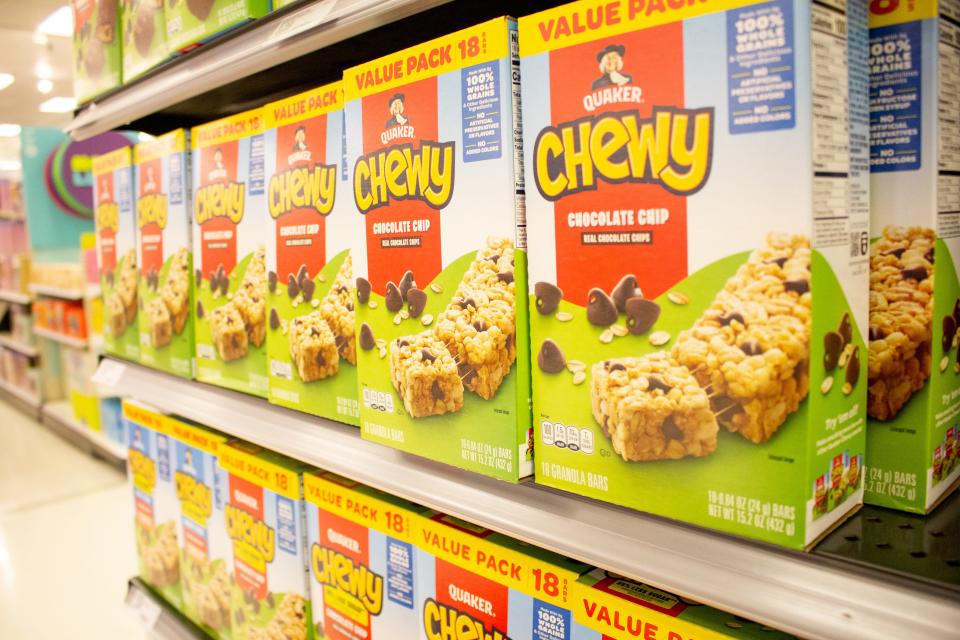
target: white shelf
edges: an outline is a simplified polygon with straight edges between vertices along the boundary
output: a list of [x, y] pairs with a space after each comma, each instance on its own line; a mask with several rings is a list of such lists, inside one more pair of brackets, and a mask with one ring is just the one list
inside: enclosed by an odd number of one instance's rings
[[3, 301], [23, 305], [27, 305], [31, 303], [32, 299], [30, 295], [10, 290], [4, 290], [0, 289], [0, 301]]
[[807, 554], [786, 551], [545, 489], [532, 483], [512, 485], [439, 464], [360, 439], [358, 429], [270, 405], [261, 399], [182, 379], [140, 366], [108, 358], [103, 360], [94, 380], [124, 395], [135, 397], [165, 412], [174, 413], [397, 495], [541, 546], [804, 637], [819, 638], [862, 638], [895, 637], [954, 638], [960, 625], [960, 609], [955, 598], [934, 590], [925, 590], [912, 581]]
[[82, 300], [92, 298], [100, 295], [100, 287], [96, 285], [89, 285], [83, 289], [70, 289], [38, 284], [30, 284], [29, 289], [33, 294], [42, 296], [58, 298], [69, 300]]
[[240, 32], [209, 44], [81, 108], [67, 129], [75, 139], [85, 139], [121, 126], [222, 86], [335, 43], [444, 3], [449, 0], [319, 0], [260, 20]]
[[66, 400], [59, 400], [49, 402], [43, 405], [42, 412], [44, 423], [54, 427], [58, 427], [78, 437], [81, 443], [87, 445], [94, 451], [111, 462], [119, 466], [124, 465], [127, 458], [127, 451], [123, 446], [111, 440], [101, 431], [97, 431], [78, 421], [74, 416], [73, 408], [70, 402]]
[[39, 411], [41, 403], [39, 396], [32, 394], [2, 380], [0, 380], [0, 394], [4, 395], [29, 414], [36, 416]]
[[17, 352], [28, 357], [36, 357], [38, 353], [37, 349], [33, 346], [24, 343], [14, 339], [9, 333], [0, 333], [0, 345]]
[[89, 344], [87, 340], [74, 337], [55, 331], [40, 327], [33, 327], [34, 334], [40, 337], [52, 340], [71, 347], [80, 348], [87, 348]]

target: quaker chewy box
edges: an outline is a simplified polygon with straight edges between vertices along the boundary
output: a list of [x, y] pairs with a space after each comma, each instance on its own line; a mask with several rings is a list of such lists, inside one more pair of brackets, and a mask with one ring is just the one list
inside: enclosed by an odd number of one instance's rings
[[427, 512], [425, 508], [327, 472], [315, 471], [304, 475], [311, 586], [313, 624], [316, 637], [334, 640], [388, 640], [392, 638], [417, 638], [421, 618], [418, 609], [418, 551], [415, 545], [419, 514]]
[[121, 24], [123, 35], [122, 57], [123, 61], [123, 81], [128, 82], [165, 60], [168, 56], [168, 49], [166, 45], [166, 26], [164, 14], [164, 4], [162, 0], [121, 0]]
[[310, 613], [301, 473], [306, 465], [249, 443], [236, 441], [220, 448], [219, 462], [227, 473], [227, 503], [224, 507], [227, 533], [232, 542], [232, 562], [230, 566], [232, 585], [231, 608], [232, 638], [310, 638]]
[[133, 488], [136, 542], [140, 576], [163, 595], [173, 605], [179, 608], [182, 604], [181, 585], [180, 546], [178, 540], [180, 508], [174, 481], [175, 465], [174, 441], [171, 435], [171, 419], [144, 405], [125, 400], [122, 409], [128, 437], [128, 478]]
[[174, 484], [180, 507], [179, 531], [183, 600], [182, 611], [212, 637], [226, 639], [231, 637], [230, 608], [232, 573], [229, 561], [231, 544], [227, 533], [224, 507], [227, 494], [226, 472], [218, 464], [219, 449], [229, 440], [226, 436], [197, 425], [169, 418], [170, 432], [173, 437]]
[[594, 569], [579, 579], [573, 587], [571, 601], [574, 632], [572, 638], [576, 640], [631, 640], [638, 638], [669, 640], [739, 638], [782, 640], [793, 637], [770, 628], [721, 611], [600, 569]]
[[140, 143], [134, 148], [138, 263], [140, 272], [139, 295], [142, 306], [139, 318], [140, 359], [142, 363], [188, 378], [192, 377], [195, 352], [194, 344], [192, 254], [190, 181], [189, 176], [188, 135], [185, 130], [180, 129]]
[[78, 103], [82, 103], [121, 84], [122, 65], [118, 15], [118, 0], [71, 0], [74, 30], [73, 41], [74, 77], [74, 94]]
[[[806, 547], [862, 501], [861, 473], [835, 472], [835, 466], [862, 460], [865, 432], [866, 357], [868, 214], [866, 55], [866, 16], [862, 3], [850, 3], [846, 14], [833, 3], [739, 0], [692, 5], [612, 2], [600, 13], [591, 2], [576, 2], [520, 20], [524, 155], [530, 247], [530, 322], [537, 480], [548, 485], [638, 509], [795, 548]], [[816, 508], [817, 487], [848, 498]]]
[[960, 1], [922, 0], [913, 3], [870, 3], [871, 197], [872, 225], [868, 383], [869, 381], [866, 502], [923, 514], [937, 504], [960, 475], [954, 443], [960, 409], [960, 350], [957, 345], [960, 325], [960, 289], [958, 271], [960, 256], [960, 143], [957, 118], [958, 90], [957, 79], [960, 68]]
[[525, 291], [525, 232], [522, 215], [521, 178], [515, 151], [519, 147], [512, 45], [516, 37], [513, 22], [502, 17], [349, 70], [344, 73], [349, 166], [352, 170], [353, 202], [365, 226], [354, 253], [358, 304], [356, 312], [362, 437], [511, 482], [530, 474], [527, 307], [515, 303], [515, 291]]
[[261, 17], [268, 12], [270, 4], [269, 0], [166, 0], [166, 33], [170, 51], [188, 50], [250, 20]]
[[418, 544], [425, 553], [421, 554], [418, 571], [420, 627], [419, 640], [442, 640], [468, 638], [499, 640], [579, 640], [574, 632], [570, 611], [575, 584], [579, 576], [590, 570], [588, 566], [449, 516], [434, 512], [419, 519]]
[[197, 378], [202, 381], [266, 397], [268, 388], [266, 349], [266, 301], [265, 236], [267, 232], [265, 191], [263, 117], [259, 108], [193, 128], [191, 132], [193, 200], [193, 241], [195, 273]]
[[134, 209], [132, 147], [122, 147], [103, 155], [95, 156], [92, 162], [94, 185], [94, 208], [104, 319], [104, 346], [105, 352], [136, 361], [139, 356], [137, 251], [136, 244], [136, 213]]
[[363, 234], [362, 218], [353, 211], [344, 157], [343, 91], [340, 81], [265, 106], [266, 173], [268, 177], [267, 205], [273, 237], [267, 243], [269, 317], [267, 343], [271, 402], [344, 422], [359, 424], [359, 405], [357, 398], [354, 282], [350, 244]]

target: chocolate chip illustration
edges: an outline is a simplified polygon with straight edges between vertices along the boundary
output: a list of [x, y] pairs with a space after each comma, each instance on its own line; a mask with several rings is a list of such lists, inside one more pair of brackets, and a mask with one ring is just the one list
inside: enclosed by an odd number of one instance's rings
[[436, 359], [436, 355], [435, 357], [428, 349], [424, 348], [425, 349], [421, 349], [421, 357], [422, 361], [433, 363]]
[[387, 282], [385, 301], [385, 305], [388, 310], [392, 312], [397, 312], [403, 307], [403, 297], [397, 285], [392, 282]]
[[416, 283], [413, 272], [411, 270], [407, 270], [402, 277], [398, 286], [401, 297], [403, 301], [407, 301], [407, 296], [410, 289], [416, 287]]
[[746, 323], [741, 313], [737, 311], [729, 311], [722, 315], [719, 319], [720, 324], [724, 326], [728, 326], [735, 321], [739, 323], [744, 326], [746, 326]]
[[356, 288], [358, 301], [362, 304], [366, 304], [369, 300], [371, 289], [371, 283], [366, 279], [362, 277], [356, 277]]
[[434, 379], [431, 389], [431, 394], [434, 399], [441, 400], [444, 398], [444, 393], [438, 381]]
[[849, 313], [845, 312], [838, 327], [837, 331], [843, 340], [843, 346], [850, 343], [852, 340], [852, 326]]
[[198, 301], [197, 304], [197, 309], [196, 313], [198, 318], [201, 319], [204, 317], [204, 309], [202, 303], [203, 302]]
[[754, 339], [749, 339], [740, 344], [740, 348], [746, 355], [751, 356], [763, 354], [763, 350], [758, 341]]
[[617, 322], [618, 314], [616, 306], [611, 298], [601, 289], [595, 287], [589, 290], [586, 311], [586, 315], [589, 322], [597, 326], [606, 327]]
[[498, 281], [508, 284], [514, 282], [514, 273], [511, 271], [507, 271], [505, 272], [501, 272], [497, 274]]
[[258, 614], [260, 613], [261, 606], [259, 602], [255, 597], [252, 601], [253, 608], [255, 613]]
[[683, 441], [683, 433], [676, 424], [672, 416], [668, 416], [663, 422], [661, 426], [661, 431], [668, 440], [672, 440]]
[[275, 603], [274, 596], [272, 592], [269, 592], [266, 597], [266, 601], [269, 607], [274, 607]]
[[216, 271], [211, 271], [209, 275], [209, 284], [211, 291], [216, 292], [219, 288], [219, 277]]
[[935, 254], [934, 247], [930, 246], [924, 254], [924, 258], [931, 264], [934, 264], [935, 260]]
[[142, 5], [137, 12], [133, 29], [133, 36], [137, 51], [144, 57], [149, 55], [154, 36], [155, 30], [154, 9], [147, 5]]
[[791, 291], [802, 295], [810, 291], [809, 281], [802, 279], [785, 280], [784, 286], [786, 291]]
[[298, 270], [296, 276], [298, 284], [304, 279], [309, 277], [307, 268], [305, 264], [301, 264]]
[[537, 356], [537, 362], [540, 369], [547, 373], [558, 373], [564, 370], [566, 361], [565, 357], [560, 348], [552, 339], [546, 339], [543, 342]]
[[661, 310], [658, 304], [654, 301], [639, 297], [636, 297], [626, 300], [626, 325], [631, 334], [636, 335], [640, 335], [645, 333], [655, 324], [659, 317]]
[[944, 353], [948, 353], [951, 349], [953, 340], [957, 327], [956, 323], [952, 315], [948, 315], [943, 318], [942, 325], [942, 346]]
[[312, 297], [316, 287], [315, 281], [309, 278], [305, 278], [302, 283], [301, 288], [303, 295], [303, 300], [308, 303]]
[[846, 366], [845, 380], [851, 387], [855, 387], [858, 381], [860, 373], [860, 366], [859, 349], [855, 349], [851, 355], [851, 357]]
[[292, 299], [298, 295], [299, 291], [299, 285], [296, 278], [295, 274], [289, 273], [287, 281], [287, 290], [288, 296]]
[[898, 248], [892, 249], [887, 251], [882, 254], [885, 256], [893, 256], [899, 260], [902, 256], [905, 251], [905, 248]]
[[359, 334], [359, 344], [361, 348], [366, 351], [373, 349], [376, 345], [375, 337], [370, 326], [365, 321], [361, 326]]
[[407, 293], [407, 298], [409, 313], [411, 317], [416, 318], [420, 316], [424, 310], [427, 303], [427, 294], [423, 291], [415, 287], [411, 287]]
[[952, 315], [954, 319], [956, 326], [960, 327], [960, 299], [955, 301], [953, 309]]
[[276, 330], [281, 324], [278, 312], [275, 308], [271, 308], [270, 317], [269, 323], [272, 330]]
[[190, 13], [194, 15], [200, 22], [204, 22], [209, 15], [214, 4], [214, 0], [186, 0], [186, 4]]
[[663, 380], [659, 375], [654, 374], [647, 377], [648, 386], [648, 390], [661, 390], [665, 395], [673, 388]]
[[613, 290], [611, 296], [615, 304], [617, 311], [622, 313], [626, 311], [626, 300], [633, 297], [641, 297], [644, 295], [638, 285], [637, 278], [632, 274], [628, 274], [623, 276]]
[[270, 293], [275, 293], [278, 282], [278, 277], [275, 271], [270, 271], [268, 274], [268, 285]]
[[245, 617], [242, 609], [238, 609], [235, 614], [235, 619], [238, 624], [241, 625], [245, 622]]
[[536, 283], [534, 287], [535, 299], [535, 303], [537, 310], [540, 314], [547, 315], [554, 313], [558, 307], [559, 303], [563, 297], [563, 291], [558, 287], [550, 283], [541, 281]]
[[229, 287], [229, 276], [223, 275], [220, 281], [220, 287], [221, 295], [226, 295], [228, 291]]
[[836, 367], [838, 363], [840, 355], [845, 345], [842, 335], [838, 332], [829, 332], [824, 335], [824, 354], [823, 359], [824, 367], [827, 372], [833, 371]]
[[901, 277], [906, 280], [909, 279], [915, 280], [919, 282], [927, 278], [927, 270], [922, 266], [917, 266], [913, 267], [907, 268], [901, 270]]

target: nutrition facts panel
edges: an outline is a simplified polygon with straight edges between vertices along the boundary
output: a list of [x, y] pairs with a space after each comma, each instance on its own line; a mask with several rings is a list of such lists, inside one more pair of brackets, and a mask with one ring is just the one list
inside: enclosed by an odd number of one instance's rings
[[[938, 85], [939, 94], [938, 113], [939, 136], [938, 147], [938, 210], [940, 214], [939, 226], [942, 234], [945, 227], [955, 232], [949, 235], [960, 236], [960, 27], [941, 16], [940, 24], [938, 52], [940, 57]], [[955, 3], [954, 9], [960, 7], [960, 3]], [[945, 6], [943, 10], [950, 8]]]

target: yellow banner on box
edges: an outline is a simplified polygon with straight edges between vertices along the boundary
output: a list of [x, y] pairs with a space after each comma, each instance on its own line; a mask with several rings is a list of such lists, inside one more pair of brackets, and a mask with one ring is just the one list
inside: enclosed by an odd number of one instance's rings
[[293, 96], [288, 98], [270, 103], [263, 107], [266, 127], [273, 128], [309, 119], [331, 111], [342, 109], [344, 104], [343, 83], [338, 81]]
[[92, 162], [92, 171], [94, 176], [97, 177], [111, 173], [116, 170], [132, 166], [132, 156], [131, 147], [124, 146], [101, 155], [94, 156]]
[[220, 446], [228, 441], [227, 437], [221, 434], [200, 426], [187, 423], [177, 420], [171, 419], [170, 429], [173, 436], [188, 446], [201, 450], [214, 455], [217, 455]]
[[582, 0], [520, 18], [519, 23], [520, 55], [524, 57], [589, 42], [630, 32], [681, 21], [708, 14], [765, 2], [769, 0], [612, 0], [608, 2], [597, 2], [593, 0]]
[[927, 19], [936, 18], [938, 14], [938, 0], [873, 0], [868, 2], [869, 14], [869, 28], [880, 27]]
[[322, 472], [304, 473], [304, 496], [306, 500], [327, 512], [357, 524], [380, 532], [402, 541], [413, 542], [414, 537], [413, 528], [416, 523], [415, 514], [401, 506], [379, 499], [373, 495], [355, 489], [365, 486]]
[[170, 419], [166, 416], [125, 400], [122, 405], [122, 411], [124, 418], [142, 426], [167, 435], [170, 435]]
[[349, 69], [344, 72], [344, 90], [347, 101], [382, 92], [420, 80], [430, 78], [466, 67], [509, 56], [509, 22], [507, 18], [496, 18], [472, 27], [456, 32]]
[[[219, 447], [218, 458], [221, 466], [229, 473], [276, 493], [292, 499], [300, 499], [301, 495], [298, 472], [270, 461], [258, 455], [264, 451], [259, 447], [246, 443], [238, 442]], [[248, 447], [252, 451], [244, 451], [239, 447]]]
[[143, 141], [136, 145], [134, 149], [134, 160], [135, 164], [139, 164], [167, 156], [185, 151], [187, 134], [185, 130], [181, 129], [177, 129], [152, 139]]
[[191, 148], [195, 149], [213, 146], [261, 133], [265, 130], [265, 126], [262, 108], [258, 107], [238, 114], [193, 127], [191, 131]]

